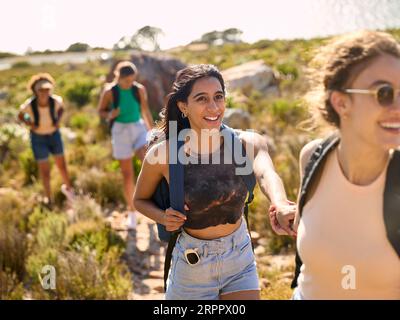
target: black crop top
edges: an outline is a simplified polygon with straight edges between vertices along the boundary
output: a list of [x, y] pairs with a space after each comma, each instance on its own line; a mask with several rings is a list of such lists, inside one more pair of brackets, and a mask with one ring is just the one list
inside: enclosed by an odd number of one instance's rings
[[[247, 189], [242, 177], [235, 173], [236, 168], [234, 164], [224, 163], [224, 148], [222, 143], [220, 150], [208, 155], [189, 155], [190, 162], [184, 166], [185, 203], [189, 206], [189, 211], [186, 211], [187, 217], [184, 227], [195, 229], [201, 229], [222, 224], [234, 224], [241, 217], [247, 195]], [[213, 157], [220, 158], [219, 164], [212, 161]], [[209, 163], [203, 161], [209, 159]]]

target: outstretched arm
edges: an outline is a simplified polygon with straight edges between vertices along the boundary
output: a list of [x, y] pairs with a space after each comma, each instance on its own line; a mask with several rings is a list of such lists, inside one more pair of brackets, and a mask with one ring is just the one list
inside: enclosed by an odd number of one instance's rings
[[242, 134], [247, 151], [254, 154], [253, 167], [254, 173], [261, 190], [269, 199], [274, 209], [271, 215], [271, 210], [270, 212], [271, 224], [275, 232], [279, 234], [283, 234], [296, 235], [292, 228], [293, 221], [295, 217], [296, 207], [294, 203], [289, 201], [287, 198], [283, 182], [275, 170], [273, 163], [269, 155], [268, 150], [267, 139], [259, 134], [252, 132], [247, 132]]

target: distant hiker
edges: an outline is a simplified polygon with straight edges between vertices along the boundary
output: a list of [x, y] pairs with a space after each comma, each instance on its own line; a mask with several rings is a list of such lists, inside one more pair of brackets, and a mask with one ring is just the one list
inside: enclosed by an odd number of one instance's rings
[[64, 108], [62, 97], [53, 94], [55, 82], [51, 75], [47, 73], [42, 73], [31, 76], [28, 87], [34, 95], [26, 101], [20, 108], [18, 119], [28, 126], [30, 130], [30, 135], [31, 145], [35, 160], [37, 161], [41, 178], [43, 183], [45, 195], [45, 202], [51, 204], [50, 173], [49, 154], [53, 154], [57, 168], [58, 167], [64, 183], [60, 188], [69, 201], [74, 200], [74, 193], [71, 184], [64, 155], [64, 151], [63, 144], [59, 128]]
[[[166, 291], [166, 299], [260, 299], [259, 282], [250, 236], [243, 215], [253, 196], [252, 191], [257, 180], [261, 190], [280, 209], [296, 209], [288, 204], [283, 184], [276, 172], [268, 152], [266, 139], [257, 133], [233, 130], [223, 125], [222, 120], [226, 105], [224, 80], [216, 67], [211, 65], [193, 65], [178, 72], [166, 105], [163, 111], [164, 116], [160, 127], [166, 139], [155, 144], [148, 150], [138, 180], [134, 198], [134, 203], [138, 211], [160, 224], [165, 225], [167, 231], [177, 231], [182, 227], [180, 234], [172, 233], [171, 240], [174, 246]], [[162, 209], [153, 202], [152, 197], [161, 181], [167, 181], [172, 192], [170, 200], [179, 194], [182, 198], [175, 208]], [[179, 184], [171, 166], [181, 155], [186, 155], [188, 163], [184, 164]], [[183, 147], [172, 154], [171, 145], [177, 142], [176, 137], [186, 128], [193, 136], [182, 141]], [[247, 157], [248, 172], [237, 172], [237, 154], [243, 157], [244, 151]], [[171, 132], [169, 125], [177, 124], [177, 132]], [[248, 182], [251, 176], [255, 180], [250, 188]], [[239, 143], [232, 147], [231, 137]]]
[[143, 161], [146, 149], [147, 139], [146, 141], [147, 132], [153, 128], [153, 119], [148, 104], [146, 88], [141, 84], [136, 81], [138, 72], [135, 65], [128, 61], [123, 61], [117, 64], [114, 73], [115, 77], [113, 82], [106, 85], [99, 102], [98, 111], [101, 117], [107, 120], [110, 124], [113, 153], [113, 157], [119, 161], [123, 177], [124, 193], [128, 211], [126, 213], [127, 217], [126, 224], [128, 229], [136, 229], [136, 215], [133, 203], [134, 185], [134, 175], [132, 159], [133, 152], [136, 157]]
[[362, 31], [336, 37], [319, 49], [311, 63], [310, 75], [312, 87], [306, 97], [313, 113], [320, 116], [336, 130], [328, 138], [311, 141], [300, 152], [300, 164], [302, 183], [299, 198], [299, 208], [295, 224], [298, 224], [296, 274], [292, 287], [296, 287], [293, 299], [400, 299], [400, 153], [398, 149], [400, 145], [400, 45], [391, 35], [382, 32]]

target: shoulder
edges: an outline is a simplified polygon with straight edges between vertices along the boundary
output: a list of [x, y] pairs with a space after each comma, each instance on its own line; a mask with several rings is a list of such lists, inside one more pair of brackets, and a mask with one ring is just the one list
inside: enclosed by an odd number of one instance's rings
[[301, 149], [299, 158], [300, 162], [300, 167], [303, 174], [305, 169], [305, 168], [312, 155], [318, 146], [322, 143], [323, 139], [316, 139], [309, 142]]
[[145, 96], [147, 95], [147, 92], [145, 86], [140, 83], [135, 81], [133, 84], [135, 86], [136, 86], [140, 95]]
[[105, 85], [104, 83], [103, 90], [103, 95], [108, 95], [108, 96], [112, 94], [112, 89], [115, 85], [115, 83], [106, 83]]
[[33, 98], [32, 97], [27, 99], [26, 99], [23, 104], [20, 105], [20, 111], [25, 111], [25, 112], [29, 110], [30, 110], [31, 104]]
[[260, 150], [268, 151], [268, 139], [265, 135], [261, 135], [261, 134], [255, 131], [245, 131], [237, 129], [235, 129], [234, 128], [235, 134], [236, 132], [239, 138], [246, 148], [247, 151], [249, 147], [254, 149], [256, 155]]
[[51, 96], [59, 106], [63, 106], [63, 98], [60, 96], [54, 94], [52, 95]]
[[155, 166], [162, 167], [168, 164], [168, 142], [167, 140], [163, 140], [154, 144], [147, 150], [145, 158], [145, 162]]
[[145, 91], [146, 90], [144, 85], [143, 85], [140, 83], [136, 81], [132, 84], [137, 87], [139, 91], [143, 91], [143, 90]]

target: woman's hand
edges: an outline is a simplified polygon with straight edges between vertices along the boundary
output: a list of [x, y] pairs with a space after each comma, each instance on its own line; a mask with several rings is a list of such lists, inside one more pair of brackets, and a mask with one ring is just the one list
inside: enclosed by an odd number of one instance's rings
[[[169, 208], [165, 210], [164, 223], [165, 226], [167, 231], [174, 231], [179, 230], [182, 225], [184, 224], [187, 219], [187, 217], [183, 214], [182, 213], [171, 208]], [[189, 210], [188, 206], [185, 203], [185, 210]]]
[[296, 215], [297, 207], [296, 203], [287, 200], [287, 203], [279, 204], [272, 204], [269, 209], [269, 215], [272, 229], [279, 235], [285, 235], [296, 236], [297, 234], [295, 230], [293, 230], [293, 226], [294, 220]]

